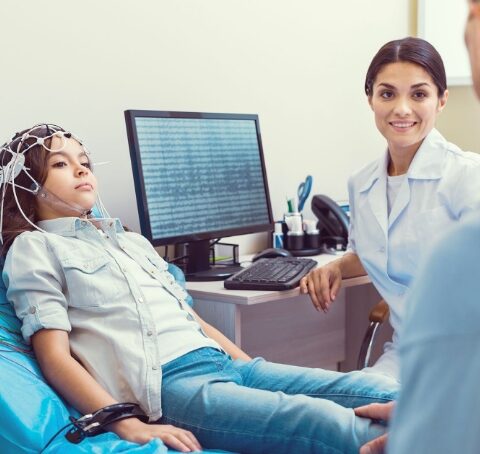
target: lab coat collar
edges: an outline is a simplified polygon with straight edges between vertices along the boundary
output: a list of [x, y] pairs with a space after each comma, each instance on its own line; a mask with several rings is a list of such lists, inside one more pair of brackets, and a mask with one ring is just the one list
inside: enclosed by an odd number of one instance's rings
[[454, 145], [448, 143], [444, 137], [435, 129], [433, 129], [424, 140], [414, 157], [408, 169], [407, 176], [410, 179], [437, 179], [441, 178], [444, 168], [444, 163], [447, 154], [447, 150]]
[[384, 178], [386, 182], [386, 178], [387, 172], [389, 159], [388, 148], [385, 153], [382, 157], [377, 160], [376, 164], [372, 169], [371, 173], [365, 181], [363, 185], [360, 186], [359, 191], [364, 192], [370, 189], [374, 183], [378, 180]]
[[[432, 129], [432, 131], [427, 135], [414, 157], [407, 172], [407, 178], [412, 179], [437, 179], [441, 178], [444, 167], [444, 162], [448, 149], [453, 147], [457, 148], [452, 144], [448, 143], [442, 135], [436, 129]], [[369, 190], [376, 181], [383, 176], [386, 179], [388, 168], [389, 158], [388, 147], [383, 156], [377, 162], [370, 175], [359, 189], [362, 192]]]
[[389, 228], [391, 227], [410, 202], [410, 180], [435, 180], [441, 178], [447, 151], [449, 144], [437, 130], [433, 129], [427, 136], [417, 151], [410, 165], [405, 178], [400, 188], [396, 199], [391, 211], [388, 221]]
[[376, 219], [386, 236], [389, 229], [407, 206], [410, 200], [410, 190], [409, 179], [437, 179], [441, 178], [447, 151], [447, 149], [452, 147], [435, 128], [426, 137], [414, 157], [406, 175], [405, 180], [400, 188], [396, 200], [389, 217], [387, 211], [387, 183], [389, 156], [388, 149], [373, 168], [371, 173], [364, 183], [360, 188], [360, 192], [369, 191], [368, 198], [370, 205]]
[[387, 171], [389, 156], [388, 158], [388, 151], [382, 158], [378, 160], [376, 170], [375, 168], [361, 191], [365, 191], [369, 190], [367, 195], [369, 203], [373, 213], [385, 236], [387, 236], [388, 226], [387, 197]]

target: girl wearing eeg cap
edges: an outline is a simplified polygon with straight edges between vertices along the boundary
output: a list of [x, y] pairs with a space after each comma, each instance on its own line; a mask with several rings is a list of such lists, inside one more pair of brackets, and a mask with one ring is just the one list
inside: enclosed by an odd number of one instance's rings
[[[33, 228], [41, 230], [36, 224], [39, 219], [39, 215], [35, 209], [38, 197], [42, 198], [42, 203], [46, 206], [61, 206], [71, 211], [71, 215], [82, 216], [89, 216], [92, 209], [86, 209], [74, 201], [66, 202], [61, 198], [61, 192], [57, 194], [47, 191], [44, 185], [48, 175], [48, 153], [62, 152], [67, 139], [74, 138], [83, 149], [82, 159], [84, 168], [92, 169], [88, 151], [77, 138], [57, 125], [47, 124], [40, 124], [28, 129], [17, 133], [9, 143], [5, 143], [0, 149], [1, 155], [0, 165], [2, 169], [0, 173], [1, 194], [0, 217], [0, 236], [2, 244], [2, 251], [6, 251], [19, 233]], [[98, 196], [96, 202], [99, 213], [106, 215], [107, 214]], [[8, 216], [7, 229], [2, 221], [4, 216]]]
[[[31, 343], [47, 380], [70, 403], [84, 414], [118, 402], [137, 402], [153, 424], [147, 424], [133, 417], [111, 424], [108, 428], [123, 438], [140, 444], [159, 437], [168, 445], [183, 452], [198, 450], [202, 446], [241, 452], [313, 453], [323, 449], [357, 453], [360, 445], [384, 432], [383, 425], [355, 417], [351, 407], [375, 401], [385, 402], [395, 398], [397, 387], [395, 381], [358, 372], [348, 374], [269, 363], [260, 358], [252, 359], [218, 331], [198, 317], [187, 303], [188, 295], [167, 270], [167, 266], [146, 239], [136, 233], [124, 231], [117, 218], [91, 219], [89, 213], [97, 199], [97, 181], [90, 168], [90, 161], [80, 141], [60, 128], [38, 136], [35, 128], [21, 134], [22, 145], [16, 140], [3, 147], [3, 190], [6, 209], [3, 225], [5, 264], [3, 276], [8, 298], [22, 322], [22, 336]], [[17, 197], [21, 190], [28, 193], [22, 201]], [[23, 212], [28, 221], [19, 224]]]

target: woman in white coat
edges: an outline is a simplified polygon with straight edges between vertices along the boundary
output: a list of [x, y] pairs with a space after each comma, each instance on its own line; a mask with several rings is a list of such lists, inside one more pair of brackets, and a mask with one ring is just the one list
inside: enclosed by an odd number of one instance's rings
[[393, 343], [386, 344], [384, 353], [374, 366], [364, 370], [386, 374], [398, 379], [398, 366], [396, 348], [404, 311], [404, 296], [416, 274], [419, 259], [437, 235], [475, 208], [480, 208], [480, 156], [462, 151], [456, 146], [446, 141], [434, 127], [437, 116], [445, 107], [448, 95], [444, 65], [438, 52], [426, 41], [416, 38], [406, 38], [387, 43], [378, 52], [372, 61], [366, 75], [365, 88], [369, 103], [374, 113], [377, 128], [387, 141], [387, 149], [383, 156], [361, 169], [349, 179], [350, 227], [348, 252], [339, 259], [312, 271], [301, 282], [301, 291], [309, 294], [315, 307], [326, 311], [334, 301], [340, 288], [342, 279], [367, 274], [390, 308], [390, 321], [394, 330]]

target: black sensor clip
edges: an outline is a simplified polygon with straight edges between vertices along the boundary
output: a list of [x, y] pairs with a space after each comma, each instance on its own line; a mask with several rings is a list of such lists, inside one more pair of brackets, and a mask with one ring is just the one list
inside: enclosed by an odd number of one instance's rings
[[148, 416], [143, 412], [138, 404], [132, 403], [119, 403], [104, 407], [90, 414], [87, 414], [77, 419], [71, 416], [70, 419], [74, 427], [64, 436], [72, 443], [78, 444], [86, 437], [94, 436], [106, 431], [105, 427], [114, 422], [124, 419], [134, 417], [144, 422], [148, 422]]

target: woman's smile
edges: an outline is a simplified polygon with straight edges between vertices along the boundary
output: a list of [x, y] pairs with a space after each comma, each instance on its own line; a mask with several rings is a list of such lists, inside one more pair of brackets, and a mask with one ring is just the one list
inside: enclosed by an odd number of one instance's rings
[[419, 123], [415, 121], [408, 121], [402, 120], [404, 121], [393, 121], [389, 122], [390, 126], [397, 132], [400, 133], [404, 133], [408, 132]]

